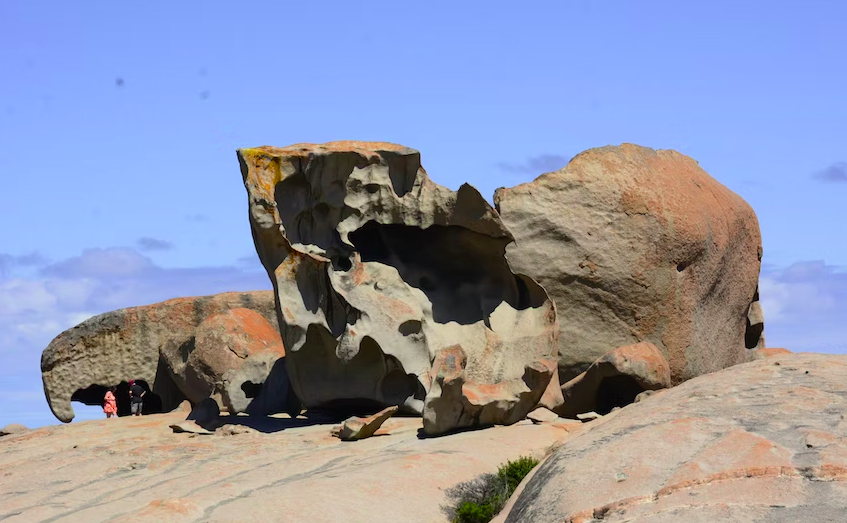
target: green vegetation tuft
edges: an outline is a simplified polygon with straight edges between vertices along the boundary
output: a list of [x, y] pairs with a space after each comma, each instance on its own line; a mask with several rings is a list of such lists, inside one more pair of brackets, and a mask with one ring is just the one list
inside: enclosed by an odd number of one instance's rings
[[447, 498], [452, 501], [451, 505], [443, 508], [453, 523], [487, 523], [502, 510], [509, 498], [520, 483], [539, 462], [530, 456], [523, 456], [514, 461], [510, 461], [499, 467], [496, 474], [484, 474], [472, 480], [458, 484], [446, 491]]

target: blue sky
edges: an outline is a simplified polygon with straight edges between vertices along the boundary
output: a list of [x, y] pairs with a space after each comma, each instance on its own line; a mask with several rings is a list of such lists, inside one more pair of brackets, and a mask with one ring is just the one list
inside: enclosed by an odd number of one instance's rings
[[[237, 147], [351, 139], [394, 141], [418, 149], [433, 180], [454, 189], [467, 180], [490, 198], [495, 188], [530, 180], [587, 148], [625, 142], [678, 150], [695, 158], [708, 172], [750, 202], [759, 216], [764, 239], [762, 290], [768, 345], [800, 350], [847, 352], [847, 244], [844, 239], [847, 180], [847, 50], [847, 4], [832, 1], [786, 2], [556, 1], [519, 4], [515, 2], [98, 2], [80, 3], [0, 0], [0, 403], [0, 426], [16, 421], [32, 426], [55, 422], [42, 397], [39, 354], [55, 335], [94, 313], [181, 296], [271, 287], [256, 258], [249, 230], [246, 200], [234, 151]], [[99, 410], [76, 407], [79, 419], [100, 415]]]

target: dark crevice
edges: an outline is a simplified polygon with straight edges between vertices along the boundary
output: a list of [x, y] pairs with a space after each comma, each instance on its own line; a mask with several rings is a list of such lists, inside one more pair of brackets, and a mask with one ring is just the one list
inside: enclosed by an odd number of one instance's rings
[[[387, 164], [392, 187], [397, 196], [402, 197], [409, 193], [413, 189], [418, 170], [420, 169], [420, 154], [415, 154], [411, 155], [407, 154], [403, 154], [393, 151], [380, 151], [380, 154]], [[368, 186], [364, 187], [371, 192]]]
[[764, 330], [764, 323], [751, 324], [748, 317], [746, 321], [745, 340], [745, 347], [748, 349], [754, 349], [758, 347], [759, 342]]
[[645, 390], [633, 377], [626, 375], [618, 375], [604, 378], [597, 390], [596, 395], [596, 413], [603, 415], [608, 414], [614, 407], [623, 407], [634, 402], [636, 396]]
[[246, 398], [256, 398], [260, 393], [262, 389], [263, 383], [254, 383], [248, 380], [242, 383], [241, 389], [244, 393]]
[[363, 262], [378, 262], [395, 267], [406, 284], [424, 291], [432, 305], [433, 321], [440, 323], [455, 322], [468, 325], [486, 319], [504, 301], [517, 310], [540, 306], [547, 298], [542, 288], [529, 278], [512, 274], [504, 257], [506, 245], [512, 240], [506, 237], [491, 237], [462, 227], [433, 225], [425, 229], [417, 227], [395, 224], [386, 225], [371, 221], [349, 235]]
[[422, 322], [418, 320], [408, 320], [399, 325], [398, 330], [403, 336], [408, 336], [422, 332]]

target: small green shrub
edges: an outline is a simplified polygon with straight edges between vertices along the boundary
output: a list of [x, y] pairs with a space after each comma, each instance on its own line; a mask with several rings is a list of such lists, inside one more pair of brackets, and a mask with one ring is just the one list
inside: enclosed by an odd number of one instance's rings
[[539, 462], [538, 460], [530, 456], [523, 456], [514, 461], [510, 461], [498, 468], [498, 476], [506, 482], [509, 490], [509, 495], [511, 495], [520, 483]]
[[457, 507], [455, 511], [455, 518], [452, 520], [457, 523], [488, 523], [496, 514], [494, 506], [490, 504], [484, 504], [480, 505], [472, 502], [462, 502]]
[[472, 480], [455, 485], [445, 492], [447, 498], [453, 502], [443, 509], [453, 523], [487, 523], [500, 512], [518, 485], [539, 462], [532, 457], [524, 456], [500, 466], [496, 474], [484, 474]]

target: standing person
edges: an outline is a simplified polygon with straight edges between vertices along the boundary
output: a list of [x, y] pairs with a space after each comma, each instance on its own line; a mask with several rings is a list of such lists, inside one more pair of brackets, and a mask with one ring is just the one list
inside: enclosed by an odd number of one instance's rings
[[133, 380], [129, 381], [130, 388], [129, 388], [131, 399], [131, 414], [135, 416], [142, 416], [143, 397], [147, 392]]
[[117, 411], [116, 398], [114, 394], [115, 390], [115, 387], [110, 387], [105, 394], [104, 401], [103, 410], [106, 415], [107, 419], [112, 417], [114, 415], [117, 419]]

